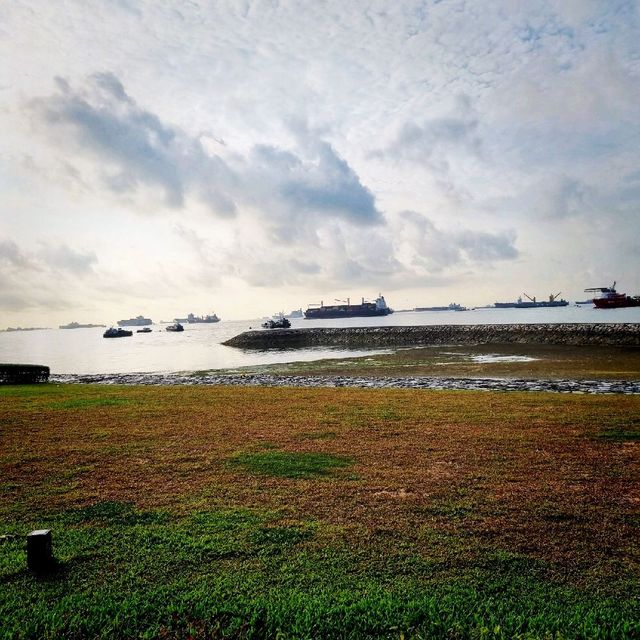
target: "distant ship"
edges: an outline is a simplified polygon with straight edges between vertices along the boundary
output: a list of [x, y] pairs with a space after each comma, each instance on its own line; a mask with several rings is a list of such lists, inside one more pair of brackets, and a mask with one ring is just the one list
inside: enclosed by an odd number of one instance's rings
[[360, 317], [385, 316], [393, 313], [393, 309], [389, 308], [386, 303], [384, 297], [380, 294], [378, 298], [373, 302], [369, 302], [362, 298], [361, 304], [352, 305], [349, 299], [337, 305], [331, 305], [325, 306], [322, 301], [319, 305], [310, 305], [304, 313], [305, 319], [326, 319], [339, 318]]
[[524, 296], [529, 300], [524, 300], [520, 296], [516, 302], [496, 302], [494, 305], [495, 308], [532, 308], [561, 307], [568, 306], [569, 302], [563, 299], [558, 299], [560, 293], [550, 295], [548, 300], [538, 301], [535, 297], [531, 297], [524, 293]]
[[451, 303], [447, 306], [423, 307], [417, 307], [412, 310], [416, 312], [429, 311], [466, 311], [467, 308], [456, 303]]
[[216, 323], [220, 321], [220, 318], [214, 313], [210, 315], [200, 316], [196, 316], [192, 313], [189, 313], [187, 317], [179, 319], [179, 318], [174, 319], [174, 322], [181, 323], [195, 324], [200, 323]]
[[640, 306], [640, 296], [628, 296], [624, 293], [618, 293], [615, 288], [616, 282], [610, 287], [598, 287], [585, 289], [585, 292], [596, 292], [601, 294], [591, 300], [597, 309], [604, 309], [632, 307]]
[[286, 318], [300, 318], [304, 317], [304, 314], [301, 308], [300, 309], [294, 310], [284, 316]]
[[121, 327], [126, 326], [144, 326], [152, 324], [152, 320], [139, 315], [135, 318], [125, 320], [121, 320], [116, 323]]
[[107, 325], [97, 324], [81, 324], [76, 322], [72, 322], [65, 325], [59, 325], [59, 329], [66, 329], [87, 328], [91, 328], [104, 327]]

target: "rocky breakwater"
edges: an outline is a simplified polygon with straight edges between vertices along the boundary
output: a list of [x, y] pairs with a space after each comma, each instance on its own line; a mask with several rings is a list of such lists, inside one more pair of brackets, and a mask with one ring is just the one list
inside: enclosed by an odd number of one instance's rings
[[395, 326], [348, 328], [314, 328], [247, 331], [224, 342], [228, 346], [246, 349], [283, 349], [317, 347], [372, 348], [387, 347], [472, 344], [499, 344], [512, 343], [535, 344], [640, 346], [640, 323], [613, 323], [575, 324], [515, 324], [469, 325]]

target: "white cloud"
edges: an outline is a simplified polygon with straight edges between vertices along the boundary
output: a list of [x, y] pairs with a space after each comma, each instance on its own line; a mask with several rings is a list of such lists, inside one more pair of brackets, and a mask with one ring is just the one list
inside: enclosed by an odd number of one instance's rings
[[[634, 239], [639, 236], [640, 92], [640, 31], [636, 6], [628, 2], [490, 0], [370, 2], [278, 3], [79, 2], [57, 3], [27, 0], [0, 7], [0, 56], [12, 63], [0, 69], [2, 155], [0, 164], [0, 269], [19, 295], [3, 289], [13, 308], [46, 310], [62, 280], [67, 301], [95, 300], [105, 311], [146, 296], [168, 309], [172, 300], [225, 295], [228, 317], [249, 300], [263, 304], [304, 291], [306, 299], [340, 290], [411, 290], [420, 299], [423, 287], [443, 283], [456, 288], [454, 298], [480, 304], [478, 282], [497, 299], [512, 292], [518, 279], [530, 274], [545, 289], [559, 273], [546, 267], [558, 260], [576, 281], [605, 269], [640, 290]], [[603, 256], [602, 246], [619, 246], [614, 255]], [[134, 272], [125, 291], [117, 284]]]

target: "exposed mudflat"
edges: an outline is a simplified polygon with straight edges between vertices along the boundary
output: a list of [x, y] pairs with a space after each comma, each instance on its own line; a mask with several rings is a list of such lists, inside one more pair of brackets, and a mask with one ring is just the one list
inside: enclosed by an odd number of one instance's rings
[[603, 394], [640, 394], [640, 381], [610, 380], [526, 379], [472, 378], [422, 376], [392, 377], [322, 376], [293, 376], [266, 374], [155, 374], [141, 373], [137, 374], [66, 375], [51, 375], [50, 382], [55, 383], [149, 385], [233, 385], [282, 387], [286, 386], [303, 387], [331, 387], [421, 389], [442, 390], [540, 391], [562, 393]]

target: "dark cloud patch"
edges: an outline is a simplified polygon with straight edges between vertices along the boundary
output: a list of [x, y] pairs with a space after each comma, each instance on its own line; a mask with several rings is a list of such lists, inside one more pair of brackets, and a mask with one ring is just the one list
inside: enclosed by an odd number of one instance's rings
[[307, 260], [291, 259], [289, 262], [289, 266], [297, 272], [302, 274], [309, 275], [313, 275], [317, 274], [321, 272], [321, 268], [319, 264], [315, 261]]
[[515, 235], [510, 233], [498, 234], [493, 234], [484, 232], [470, 231], [464, 231], [456, 234], [455, 237], [460, 248], [472, 260], [476, 262], [489, 262], [505, 260], [511, 260], [517, 258], [519, 254], [514, 244], [515, 240]]
[[39, 99], [34, 103], [47, 123], [51, 125], [67, 125], [72, 131], [82, 148], [107, 161], [118, 169], [107, 183], [116, 191], [133, 190], [139, 182], [159, 186], [164, 190], [167, 203], [171, 206], [182, 206], [184, 198], [184, 183], [175, 161], [178, 150], [177, 133], [162, 124], [156, 116], [137, 107], [125, 92], [121, 83], [111, 74], [102, 73], [93, 76], [89, 92], [74, 92], [65, 81], [59, 81], [60, 94], [45, 99]]
[[372, 157], [396, 159], [429, 166], [433, 170], [439, 173], [447, 173], [449, 169], [448, 157], [454, 154], [479, 155], [482, 147], [479, 132], [479, 120], [472, 107], [470, 99], [465, 95], [459, 95], [451, 114], [426, 119], [420, 122], [408, 122], [402, 125], [393, 140], [385, 148], [376, 150], [372, 153]]
[[246, 157], [229, 152], [229, 160], [216, 154], [201, 134], [193, 136], [184, 130], [164, 123], [153, 113], [140, 107], [128, 94], [117, 77], [107, 72], [90, 76], [84, 89], [75, 90], [63, 78], [57, 81], [58, 91], [55, 95], [35, 100], [32, 105], [50, 129], [63, 128], [80, 153], [91, 155], [99, 160], [103, 169], [103, 183], [114, 195], [135, 192], [142, 186], [163, 191], [167, 206], [183, 208], [188, 197], [204, 202], [217, 216], [233, 217], [241, 207], [270, 222], [276, 228], [288, 228], [289, 235], [295, 236], [322, 223], [325, 218], [341, 219], [353, 224], [364, 225], [380, 223], [382, 217], [375, 205], [374, 196], [360, 181], [352, 167], [327, 143], [311, 136], [301, 137], [294, 152], [267, 145], [256, 145]]
[[304, 175], [285, 182], [282, 187], [283, 195], [295, 206], [305, 211], [348, 212], [349, 222], [369, 224], [373, 221], [379, 221], [381, 217], [376, 209], [374, 195], [361, 184], [358, 177], [350, 166], [336, 154], [335, 150], [327, 143], [320, 143], [318, 147], [317, 161], [312, 167], [312, 171], [305, 171]]
[[15, 269], [34, 269], [36, 266], [32, 259], [20, 249], [15, 242], [8, 240], [0, 240], [0, 265], [4, 265], [5, 269], [8, 267]]
[[93, 266], [98, 263], [98, 258], [94, 252], [90, 252], [77, 251], [64, 244], [54, 246], [44, 246], [39, 253], [40, 256], [45, 263], [53, 268], [65, 271], [80, 276], [85, 275], [93, 270]]
[[91, 273], [94, 265], [98, 262], [97, 256], [92, 252], [77, 251], [64, 244], [54, 246], [45, 244], [40, 250], [32, 252], [24, 249], [12, 240], [0, 238], [0, 308], [6, 311], [19, 312], [31, 309], [50, 310], [62, 310], [71, 307], [68, 296], [81, 277]]
[[413, 251], [412, 264], [425, 269], [430, 272], [435, 273], [467, 263], [481, 264], [514, 259], [520, 254], [515, 246], [515, 233], [491, 233], [472, 230], [442, 230], [422, 214], [414, 211], [405, 211], [400, 214], [401, 224], [399, 230], [400, 241]]

